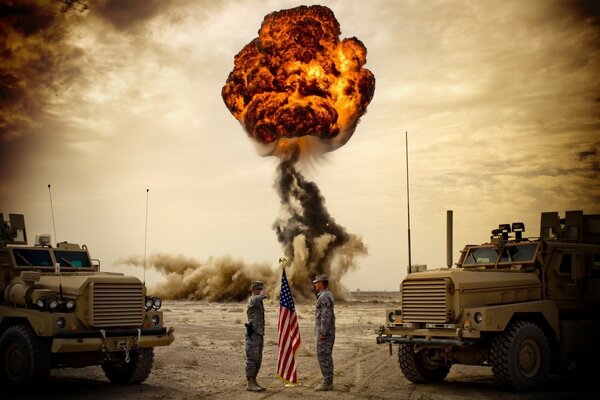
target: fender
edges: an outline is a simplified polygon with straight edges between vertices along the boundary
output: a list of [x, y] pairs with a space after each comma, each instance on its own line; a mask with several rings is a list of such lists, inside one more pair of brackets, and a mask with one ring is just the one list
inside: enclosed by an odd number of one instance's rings
[[[556, 341], [560, 339], [559, 311], [554, 302], [549, 300], [539, 300], [519, 303], [514, 303], [503, 305], [466, 308], [463, 313], [465, 320], [471, 321], [471, 326], [473, 330], [484, 331], [503, 331], [511, 321], [514, 315], [519, 314], [539, 314], [548, 324], [555, 334]], [[475, 313], [479, 313], [481, 317], [475, 318]]]
[[[30, 326], [38, 336], [51, 336], [53, 333], [53, 321], [43, 315], [36, 315], [37, 311], [31, 312], [33, 310], [17, 308], [10, 306], [0, 306], [0, 326], [8, 327], [13, 324], [10, 323], [6, 325], [7, 321], [15, 319], [23, 321], [27, 321]], [[10, 308], [10, 312], [6, 311]], [[3, 317], [9, 315], [11, 317]]]

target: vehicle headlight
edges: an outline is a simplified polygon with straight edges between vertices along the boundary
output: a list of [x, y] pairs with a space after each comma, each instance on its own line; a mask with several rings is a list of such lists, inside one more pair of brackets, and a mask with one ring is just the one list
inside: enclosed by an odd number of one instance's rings
[[388, 321], [392, 323], [396, 321], [396, 316], [395, 312], [389, 312], [388, 317]]
[[152, 318], [152, 324], [154, 325], [158, 325], [160, 322], [160, 317], [157, 315], [153, 315]]
[[56, 309], [58, 305], [58, 301], [55, 299], [51, 299], [48, 304], [48, 308], [51, 310], [55, 310]]
[[162, 301], [159, 297], [154, 298], [154, 299], [152, 307], [156, 310], [160, 309], [162, 305]]
[[64, 317], [59, 317], [58, 319], [57, 317], [56, 323], [57, 327], [62, 329], [63, 328], [66, 326], [66, 321]]
[[36, 304], [40, 309], [44, 309], [46, 304], [44, 298], [39, 298], [38, 300], [37, 298]]
[[148, 296], [145, 301], [145, 308], [148, 310], [152, 308], [153, 304], [153, 298]]
[[475, 322], [477, 323], [481, 323], [483, 319], [483, 318], [482, 314], [480, 312], [476, 312], [473, 317]]
[[68, 311], [72, 311], [73, 310], [75, 306], [75, 302], [72, 300], [67, 300], [65, 304], [65, 306]]

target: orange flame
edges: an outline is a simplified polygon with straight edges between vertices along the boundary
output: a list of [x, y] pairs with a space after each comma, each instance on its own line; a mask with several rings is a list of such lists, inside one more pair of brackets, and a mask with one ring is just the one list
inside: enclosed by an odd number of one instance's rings
[[331, 151], [345, 144], [351, 137], [360, 118], [364, 113], [374, 94], [375, 76], [365, 67], [367, 50], [361, 41], [354, 37], [340, 41], [340, 27], [332, 11], [324, 6], [301, 6], [295, 8], [272, 13], [266, 16], [259, 31], [259, 36], [246, 45], [234, 58], [234, 68], [222, 90], [222, 96], [228, 109], [244, 127], [249, 136], [265, 146], [263, 153], [285, 156], [298, 149], [302, 152], [311, 151], [317, 148], [321, 151]]

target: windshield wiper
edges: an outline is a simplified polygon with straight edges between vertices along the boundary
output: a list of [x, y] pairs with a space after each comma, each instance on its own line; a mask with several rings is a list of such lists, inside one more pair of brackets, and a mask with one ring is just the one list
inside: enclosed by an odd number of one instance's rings
[[[473, 263], [476, 264], [477, 264], [477, 261], [473, 253], [474, 252], [469, 252], [469, 256], [473, 259]], [[467, 258], [468, 260], [468, 257]]]
[[34, 266], [20, 253], [16, 253], [18, 257], [22, 260], [29, 266]]
[[63, 257], [61, 257], [60, 260], [63, 261], [69, 265], [67, 266], [69, 266], [73, 267], [74, 265], [70, 261]]

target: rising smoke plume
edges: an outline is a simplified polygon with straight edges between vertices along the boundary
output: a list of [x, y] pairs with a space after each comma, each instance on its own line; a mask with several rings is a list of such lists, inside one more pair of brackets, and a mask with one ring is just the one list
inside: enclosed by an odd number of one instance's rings
[[281, 214], [273, 226], [290, 264], [288, 276], [291, 283], [299, 283], [295, 287], [305, 298], [310, 296], [309, 283], [317, 274], [328, 274], [330, 279], [330, 288], [336, 297], [346, 297], [346, 290], [340, 283], [341, 277], [350, 269], [356, 267], [355, 257], [367, 254], [367, 249], [360, 237], [349, 233], [330, 216], [325, 206], [325, 200], [316, 184], [305, 179], [295, 166], [298, 157], [297, 153], [289, 159], [282, 160], [279, 165], [275, 188], [281, 199]]
[[[288, 262], [287, 273], [289, 283], [293, 287], [296, 300], [303, 301], [312, 299], [311, 282], [317, 274], [327, 274], [330, 279], [330, 289], [338, 300], [347, 298], [349, 291], [339, 282], [345, 273], [357, 267], [356, 258], [367, 254], [367, 247], [359, 236], [349, 233], [331, 217], [325, 205], [325, 200], [316, 184], [305, 179], [296, 167], [298, 154], [294, 153], [290, 158], [281, 161], [277, 170], [277, 179], [274, 186], [281, 200], [280, 217], [272, 224]], [[204, 262], [180, 255], [154, 254], [149, 259], [149, 266], [162, 273], [166, 278], [153, 289], [153, 294], [169, 299], [180, 299], [214, 301], [240, 301], [247, 298], [252, 280], [262, 280], [269, 291], [277, 295], [280, 276], [280, 271], [267, 263], [248, 264], [227, 256], [209, 259]], [[132, 256], [116, 263], [140, 267], [144, 265], [142, 257]]]
[[[356, 266], [355, 257], [367, 254], [367, 248], [359, 236], [349, 233], [330, 216], [325, 206], [325, 201], [316, 184], [304, 179], [297, 166], [300, 156], [319, 154], [337, 149], [349, 140], [374, 94], [375, 79], [372, 73], [363, 67], [366, 62], [366, 47], [356, 38], [340, 40], [340, 25], [329, 8], [320, 6], [300, 7], [272, 13], [266, 16], [259, 31], [259, 36], [246, 45], [234, 58], [234, 68], [222, 89], [223, 100], [233, 115], [256, 142], [262, 155], [274, 155], [280, 158], [275, 186], [281, 201], [281, 212], [273, 227], [289, 263], [287, 274], [297, 300], [312, 299], [311, 282], [317, 274], [329, 274], [331, 292], [339, 299], [345, 298], [348, 292], [339, 281], [347, 271]], [[216, 301], [238, 301], [247, 298], [251, 281], [259, 278], [276, 293], [280, 274], [266, 264], [250, 265], [228, 258], [210, 259], [204, 263], [178, 256], [156, 255], [150, 258], [150, 265], [167, 277], [155, 292], [166, 298], [183, 298]], [[140, 266], [140, 258], [131, 258], [123, 262]]]
[[315, 275], [325, 273], [330, 276], [331, 289], [337, 297], [345, 297], [345, 290], [340, 282], [341, 277], [355, 265], [355, 257], [368, 252], [360, 237], [349, 233], [330, 216], [325, 206], [325, 201], [316, 184], [305, 179], [297, 167], [299, 156], [333, 151], [346, 143], [353, 134], [360, 119], [374, 95], [375, 76], [365, 67], [367, 50], [363, 43], [355, 37], [340, 40], [340, 26], [331, 9], [321, 6], [301, 6], [266, 15], [259, 31], [259, 36], [246, 45], [234, 58], [234, 67], [222, 90], [222, 96], [227, 107], [248, 133], [259, 145], [262, 155], [274, 155], [281, 158], [275, 188], [281, 200], [281, 212], [273, 227], [290, 265], [288, 276], [290, 282], [303, 297], [310, 297], [310, 283]]

